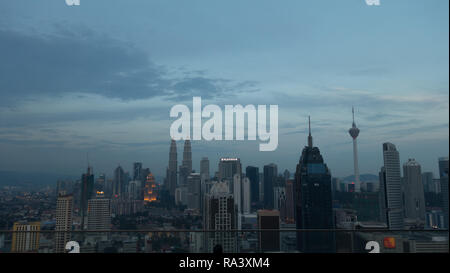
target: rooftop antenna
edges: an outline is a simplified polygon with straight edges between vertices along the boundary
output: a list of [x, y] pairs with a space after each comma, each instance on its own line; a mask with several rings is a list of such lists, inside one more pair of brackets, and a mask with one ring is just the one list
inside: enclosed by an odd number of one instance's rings
[[311, 133], [311, 129], [310, 116], [308, 116], [309, 130], [308, 143], [308, 147], [312, 148], [313, 146], [313, 142]]

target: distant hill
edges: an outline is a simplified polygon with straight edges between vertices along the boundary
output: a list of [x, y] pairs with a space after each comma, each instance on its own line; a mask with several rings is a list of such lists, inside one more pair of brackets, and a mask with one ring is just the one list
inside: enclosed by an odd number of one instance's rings
[[20, 187], [28, 189], [38, 189], [46, 186], [50, 186], [55, 187], [57, 180], [70, 180], [79, 179], [79, 177], [74, 177], [69, 175], [65, 175], [44, 173], [21, 172], [5, 171], [0, 171], [0, 187], [7, 186], [13, 186]]
[[[360, 174], [360, 181], [363, 182], [375, 182], [379, 181], [379, 179], [378, 175], [368, 174]], [[345, 182], [354, 182], [355, 180], [355, 176], [353, 175], [349, 176], [346, 177], [340, 179]]]

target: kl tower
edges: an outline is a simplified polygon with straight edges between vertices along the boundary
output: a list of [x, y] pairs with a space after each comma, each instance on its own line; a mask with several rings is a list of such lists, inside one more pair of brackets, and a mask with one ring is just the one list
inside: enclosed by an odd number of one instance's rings
[[360, 192], [360, 184], [359, 169], [358, 165], [357, 146], [357, 138], [359, 134], [360, 131], [356, 126], [354, 119], [354, 109], [352, 106], [352, 111], [353, 119], [352, 128], [349, 129], [349, 133], [353, 140], [353, 148], [354, 166], [355, 186], [355, 192]]

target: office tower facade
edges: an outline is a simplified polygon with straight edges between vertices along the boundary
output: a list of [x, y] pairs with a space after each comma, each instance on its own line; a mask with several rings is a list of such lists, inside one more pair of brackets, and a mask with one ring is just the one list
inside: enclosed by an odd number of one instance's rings
[[109, 230], [111, 227], [111, 214], [110, 199], [105, 198], [103, 193], [98, 192], [95, 198], [89, 200], [88, 207], [89, 205], [88, 214], [88, 230]]
[[188, 176], [187, 181], [187, 205], [189, 209], [200, 210], [201, 206], [201, 178], [200, 173], [192, 173]]
[[182, 166], [184, 166], [186, 167], [188, 171], [188, 176], [192, 171], [192, 160], [191, 143], [189, 139], [187, 140], [185, 140], [184, 147], [183, 155]]
[[[314, 147], [311, 132], [311, 127], [309, 127], [308, 145], [304, 147], [298, 164], [296, 168], [294, 190], [294, 201], [296, 205], [296, 225], [297, 229], [334, 229], [332, 205], [331, 178], [331, 174], [321, 155], [318, 147]], [[330, 232], [297, 232], [297, 247], [300, 252], [335, 252], [335, 242], [334, 235]]]
[[143, 180], [142, 173], [142, 163], [140, 162], [134, 162], [133, 165], [133, 181], [141, 181]]
[[167, 182], [166, 188], [169, 192], [169, 195], [173, 197], [175, 196], [175, 190], [177, 186], [177, 171], [178, 167], [177, 156], [177, 149], [175, 140], [171, 140], [169, 155], [169, 161], [167, 170], [166, 175], [166, 184]]
[[125, 172], [121, 166], [118, 166], [114, 171], [113, 190], [113, 197], [118, 198], [122, 197], [123, 194], [125, 194], [126, 180]]
[[349, 133], [353, 140], [353, 148], [354, 168], [355, 183], [354, 190], [356, 192], [360, 192], [361, 182], [360, 183], [359, 168], [358, 164], [357, 143], [357, 138], [359, 134], [360, 131], [356, 126], [354, 118], [354, 109], [352, 106], [352, 115], [353, 117], [352, 128], [349, 129]]
[[440, 186], [441, 190], [442, 200], [444, 219], [445, 228], [449, 228], [449, 194], [448, 190], [449, 182], [449, 161], [448, 157], [443, 157], [439, 158], [439, 166]]
[[202, 178], [203, 179], [210, 179], [210, 168], [209, 159], [207, 157], [203, 157], [200, 162], [200, 174]]
[[256, 204], [259, 200], [259, 169], [258, 167], [248, 166], [246, 169], [246, 177], [250, 180], [251, 202], [252, 204]]
[[[280, 231], [258, 231], [259, 252], [274, 251], [280, 251]], [[280, 214], [278, 210], [258, 210], [257, 215], [258, 228], [262, 230], [267, 229], [276, 230], [280, 230]]]
[[422, 181], [424, 188], [424, 192], [434, 192], [433, 187], [434, 186], [433, 184], [434, 174], [431, 172], [423, 172], [422, 175]]
[[210, 173], [210, 163], [208, 158], [207, 157], [203, 157], [200, 162], [200, 169], [201, 189], [201, 199], [200, 206], [201, 204], [201, 209], [203, 209], [203, 198], [206, 193], [209, 192], [210, 188], [210, 178], [211, 180]]
[[384, 165], [379, 173], [380, 185], [380, 198], [381, 220], [386, 223], [389, 229], [404, 229], [404, 215], [403, 198], [401, 181], [399, 153], [393, 143], [383, 143], [383, 155]]
[[284, 179], [285, 181], [289, 180], [291, 175], [289, 171], [286, 169], [283, 174]]
[[264, 166], [264, 171], [263, 169], [264, 177], [264, 208], [267, 209], [273, 209], [274, 207], [274, 188], [278, 175], [277, 165], [272, 163]]
[[293, 179], [289, 179], [286, 183], [286, 194], [285, 211], [285, 215], [282, 216], [285, 216], [281, 219], [284, 223], [288, 224], [292, 224], [295, 223], [295, 215], [294, 210], [295, 212], [294, 195], [294, 181]]
[[230, 189], [230, 193], [233, 193], [233, 178], [235, 174], [242, 175], [242, 167], [239, 158], [220, 158], [218, 168], [218, 177], [219, 181], [228, 181]]
[[16, 252], [20, 253], [27, 252], [37, 252], [39, 248], [40, 236], [40, 222], [15, 222], [13, 226], [13, 235], [12, 239], [11, 252]]
[[68, 195], [60, 194], [57, 199], [56, 211], [55, 236], [55, 253], [65, 253], [65, 246], [70, 239], [71, 235], [70, 231], [72, 230], [73, 202], [73, 195], [71, 194]]
[[245, 214], [249, 214], [251, 211], [251, 183], [248, 177], [244, 177], [243, 179], [242, 177], [242, 212]]
[[84, 229], [85, 225], [85, 219], [87, 215], [88, 201], [90, 199], [91, 199], [94, 193], [94, 177], [92, 167], [88, 166], [87, 173], [83, 174], [82, 175], [81, 182], [81, 186], [80, 191], [81, 189], [80, 200], [80, 207], [81, 225], [81, 229]]
[[422, 180], [421, 165], [413, 159], [409, 159], [403, 166], [404, 181], [404, 185], [405, 217], [411, 219], [415, 220], [423, 226], [425, 225], [425, 200]]
[[236, 229], [237, 223], [237, 211], [233, 197], [233, 195], [229, 193], [229, 188], [227, 183], [223, 182], [216, 182], [212, 187], [210, 193], [206, 194], [205, 198], [204, 217], [204, 230], [216, 230], [222, 232], [209, 232], [205, 233], [205, 250], [208, 252], [212, 252], [215, 246], [220, 245], [224, 253], [233, 253], [237, 252], [237, 242], [235, 234], [232, 232], [225, 232], [223, 231]]
[[144, 202], [147, 203], [155, 202], [157, 199], [157, 191], [155, 179], [152, 173], [149, 173], [146, 178], [146, 180], [144, 186]]
[[[237, 209], [238, 214], [241, 214], [242, 212], [242, 184], [241, 177], [239, 174], [235, 174], [233, 177], [233, 190], [234, 190], [232, 194], [233, 194], [235, 205]], [[238, 225], [239, 227], [239, 223], [238, 222]], [[239, 217], [238, 220], [239, 221]]]
[[128, 185], [128, 199], [133, 200], [142, 200], [141, 195], [141, 180], [133, 180], [135, 181], [130, 181]]

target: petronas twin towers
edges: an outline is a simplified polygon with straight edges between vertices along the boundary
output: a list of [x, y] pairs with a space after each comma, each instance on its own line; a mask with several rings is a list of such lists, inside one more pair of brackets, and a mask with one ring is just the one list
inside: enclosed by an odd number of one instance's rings
[[[179, 172], [177, 172], [178, 167], [177, 154], [177, 149], [175, 140], [172, 140], [171, 142], [169, 154], [169, 165], [167, 169], [166, 176], [166, 184], [170, 194], [173, 198], [175, 195], [175, 191], [178, 185], [184, 185], [187, 183], [187, 179], [188, 175], [192, 172], [192, 158], [191, 145], [190, 140], [185, 140], [183, 155], [182, 165], [180, 167]], [[179, 178], [178, 180], [177, 174], [179, 174]]]

